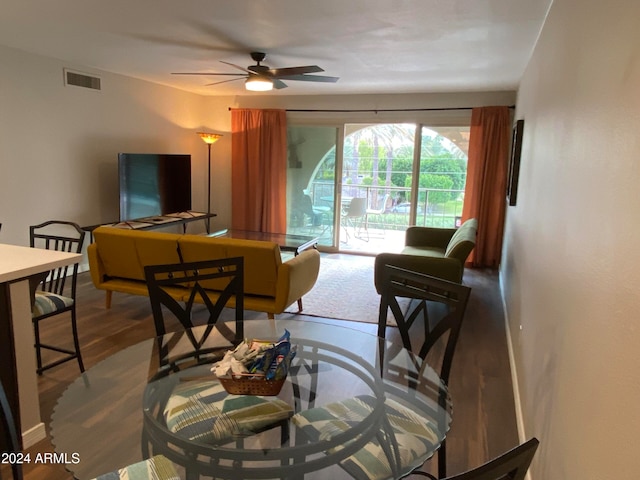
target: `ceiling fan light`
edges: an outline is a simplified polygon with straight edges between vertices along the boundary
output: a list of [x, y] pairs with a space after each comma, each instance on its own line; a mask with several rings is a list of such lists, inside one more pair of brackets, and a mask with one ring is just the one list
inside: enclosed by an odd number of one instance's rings
[[245, 82], [245, 86], [246, 90], [253, 91], [268, 91], [273, 89], [273, 83], [270, 79], [255, 75], [251, 75]]

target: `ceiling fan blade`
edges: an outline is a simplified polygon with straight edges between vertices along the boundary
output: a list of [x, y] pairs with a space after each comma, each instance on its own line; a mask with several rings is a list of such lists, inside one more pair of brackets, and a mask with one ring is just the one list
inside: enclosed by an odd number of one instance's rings
[[269, 69], [268, 73], [272, 76], [277, 77], [288, 77], [294, 75], [298, 75], [310, 73], [317, 73], [325, 71], [317, 65], [311, 66], [304, 66], [283, 68], [279, 68]]
[[284, 78], [288, 81], [290, 80], [301, 81], [317, 82], [330, 83], [336, 83], [339, 79], [339, 77], [324, 76], [314, 75], [294, 75], [292, 76], [288, 76]]
[[175, 75], [192, 75], [213, 76], [245, 76], [244, 74], [238, 73], [223, 73], [201, 72], [173, 72], [170, 74]]
[[222, 63], [229, 65], [242, 71], [249, 74], [253, 74], [254, 72], [242, 67], [235, 64], [230, 63], [225, 61], [219, 61]]
[[273, 84], [275, 89], [281, 89], [289, 87], [286, 84], [280, 80], [276, 78], [274, 78], [273, 80], [272, 78]]
[[237, 78], [226, 80], [221, 81], [207, 84], [204, 85], [206, 86], [211, 86], [220, 84], [235, 81], [244, 79], [243, 78], [243, 77], [241, 78]]

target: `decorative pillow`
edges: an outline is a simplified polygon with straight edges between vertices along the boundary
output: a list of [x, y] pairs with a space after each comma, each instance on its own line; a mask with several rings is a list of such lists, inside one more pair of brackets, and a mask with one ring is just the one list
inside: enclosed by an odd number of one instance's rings
[[[369, 395], [359, 396], [301, 412], [293, 416], [292, 422], [304, 432], [312, 441], [329, 440], [338, 434], [346, 431], [354, 425], [358, 425], [361, 421], [371, 414], [375, 406], [375, 398]], [[424, 418], [397, 402], [386, 398], [385, 403], [388, 419], [393, 429], [398, 446], [401, 465], [410, 466], [415, 465], [417, 459], [427, 459], [428, 452], [433, 453], [438, 443], [437, 428], [430, 419]], [[377, 438], [372, 438], [366, 446], [339, 464], [355, 479], [380, 480], [392, 478], [391, 469], [387, 458]], [[345, 447], [345, 444], [331, 448], [327, 453], [332, 453]]]
[[113, 472], [102, 475], [93, 480], [181, 480], [173, 465], [166, 457], [159, 455], [147, 460], [133, 464]]
[[187, 382], [175, 388], [164, 410], [165, 421], [169, 430], [191, 440], [206, 443], [216, 444], [234, 437], [250, 435], [291, 417], [294, 409], [281, 399], [244, 395], [229, 395], [218, 381], [207, 381]]
[[72, 298], [67, 297], [48, 292], [38, 291], [35, 295], [35, 300], [32, 315], [37, 317], [52, 313], [69, 307], [73, 305], [74, 301]]

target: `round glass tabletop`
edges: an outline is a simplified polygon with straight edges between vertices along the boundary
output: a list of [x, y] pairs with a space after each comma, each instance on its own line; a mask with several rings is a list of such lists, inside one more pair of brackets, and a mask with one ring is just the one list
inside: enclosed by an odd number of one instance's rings
[[[286, 329], [297, 352], [285, 382], [277, 395], [248, 396], [228, 394], [211, 371], [211, 365], [244, 339], [237, 339], [231, 322], [173, 333], [126, 348], [86, 371], [60, 396], [51, 420], [51, 438], [57, 454], [65, 453], [77, 461], [66, 466], [78, 480], [91, 479], [158, 454], [169, 458], [183, 478], [213, 477], [239, 479], [264, 478], [399, 478], [422, 464], [438, 449], [451, 424], [452, 407], [448, 391], [434, 370], [400, 346], [364, 332], [328, 323], [294, 320], [252, 320], [244, 323], [246, 338], [276, 341]], [[409, 436], [405, 427], [412, 424]]]

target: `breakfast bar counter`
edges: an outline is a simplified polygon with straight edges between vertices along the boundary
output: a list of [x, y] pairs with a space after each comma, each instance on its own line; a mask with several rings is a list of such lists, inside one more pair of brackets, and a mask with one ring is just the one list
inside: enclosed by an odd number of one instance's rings
[[25, 448], [45, 437], [44, 425], [41, 421], [38, 394], [33, 329], [31, 315], [32, 298], [36, 287], [49, 270], [77, 262], [82, 255], [71, 253], [4, 244], [0, 244], [0, 336], [2, 348], [0, 348], [0, 362], [3, 366], [0, 377], [7, 393], [8, 399], [22, 433], [22, 443]]

